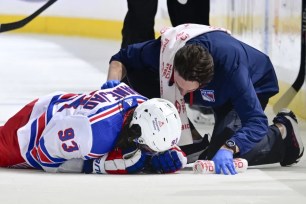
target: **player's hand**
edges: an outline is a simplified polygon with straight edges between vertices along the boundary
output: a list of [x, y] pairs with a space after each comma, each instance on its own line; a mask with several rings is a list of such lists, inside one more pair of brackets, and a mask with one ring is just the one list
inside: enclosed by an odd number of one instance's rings
[[228, 175], [229, 173], [233, 175], [237, 173], [234, 166], [233, 161], [233, 152], [230, 150], [221, 148], [221, 150], [220, 148], [212, 159], [214, 162], [215, 166], [215, 170], [217, 174], [221, 174], [221, 169], [223, 173], [223, 174]]
[[140, 172], [144, 167], [146, 161], [147, 155], [143, 154], [141, 150], [137, 149], [132, 149], [122, 150], [118, 148], [116, 148], [116, 149], [106, 154], [102, 157], [98, 159], [94, 159], [92, 162], [92, 167], [91, 171], [86, 169], [85, 164], [84, 167], [84, 172], [87, 173], [110, 174], [131, 174]]
[[109, 80], [107, 81], [102, 85], [101, 89], [113, 88], [120, 84], [120, 81], [118, 80]]
[[172, 173], [177, 171], [185, 167], [187, 163], [187, 158], [184, 152], [178, 147], [174, 147], [169, 150], [157, 154], [153, 156], [152, 155], [151, 163], [153, 171], [157, 173]]

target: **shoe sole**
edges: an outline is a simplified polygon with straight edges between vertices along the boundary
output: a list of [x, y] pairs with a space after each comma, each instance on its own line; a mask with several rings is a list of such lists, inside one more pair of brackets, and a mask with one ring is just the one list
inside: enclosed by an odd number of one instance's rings
[[284, 116], [290, 121], [295, 135], [295, 139], [298, 146], [300, 150], [299, 153], [299, 158], [298, 158], [299, 160], [302, 155], [304, 151], [304, 147], [302, 139], [299, 135], [300, 135], [299, 129], [298, 126], [297, 120], [294, 119], [290, 116], [294, 116], [295, 118], [295, 114], [291, 111], [289, 112], [283, 112], [287, 115]]

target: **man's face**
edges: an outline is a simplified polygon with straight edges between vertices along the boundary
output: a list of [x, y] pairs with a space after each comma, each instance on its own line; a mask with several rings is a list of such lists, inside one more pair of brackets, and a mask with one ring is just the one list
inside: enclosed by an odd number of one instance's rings
[[174, 70], [174, 79], [175, 83], [179, 90], [182, 96], [186, 95], [186, 94], [194, 91], [199, 88], [199, 84], [200, 85], [197, 81], [187, 81], [180, 76], [176, 70]]

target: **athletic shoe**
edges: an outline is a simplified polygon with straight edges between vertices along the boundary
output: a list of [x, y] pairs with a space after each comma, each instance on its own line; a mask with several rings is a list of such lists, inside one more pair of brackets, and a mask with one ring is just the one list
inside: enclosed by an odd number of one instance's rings
[[295, 163], [298, 163], [303, 154], [304, 150], [304, 148], [301, 137], [299, 136], [298, 125], [297, 127], [298, 122], [294, 113], [288, 109], [282, 109], [276, 116], [273, 120], [273, 123], [279, 123], [283, 124], [286, 128], [287, 132], [287, 135], [284, 140], [286, 150], [284, 158], [282, 162], [280, 162], [281, 166], [289, 166]]

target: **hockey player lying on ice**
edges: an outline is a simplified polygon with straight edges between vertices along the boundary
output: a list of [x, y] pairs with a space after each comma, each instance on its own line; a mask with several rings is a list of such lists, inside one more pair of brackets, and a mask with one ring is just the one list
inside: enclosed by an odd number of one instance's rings
[[28, 104], [6, 122], [0, 129], [0, 166], [15, 168], [33, 168], [43, 170], [47, 172], [74, 172], [119, 174], [136, 173], [142, 171], [157, 173], [171, 173], [183, 168], [187, 162], [185, 155], [176, 145], [180, 139], [181, 131], [181, 122], [176, 109], [169, 101], [162, 99], [148, 99], [140, 95], [122, 82], [114, 88], [98, 90], [87, 94], [78, 94], [56, 93], [37, 99]]

